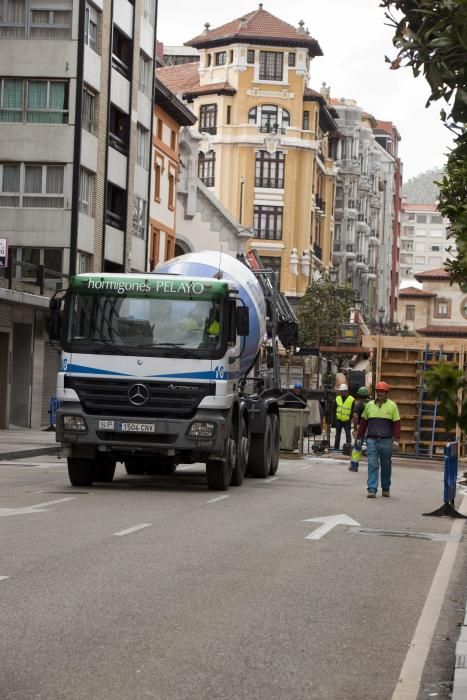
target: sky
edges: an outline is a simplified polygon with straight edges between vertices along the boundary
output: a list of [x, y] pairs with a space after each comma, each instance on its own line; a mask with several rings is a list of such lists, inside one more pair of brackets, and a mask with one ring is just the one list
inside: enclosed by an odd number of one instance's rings
[[[429, 95], [429, 88], [423, 76], [414, 78], [410, 67], [392, 71], [384, 60], [385, 55], [395, 59], [396, 51], [392, 44], [393, 30], [386, 25], [384, 9], [379, 7], [379, 0], [286, 0], [263, 0], [263, 8], [283, 20], [295, 26], [303, 19], [312, 37], [318, 40], [324, 55], [311, 61], [309, 86], [318, 90], [324, 81], [331, 88], [331, 98], [353, 98], [363, 109], [379, 119], [394, 122], [401, 136], [399, 154], [403, 162], [403, 177], [405, 182], [420, 173], [443, 165], [452, 142], [452, 135], [441, 122], [439, 112], [446, 105], [439, 101], [426, 109], [425, 104]], [[159, 0], [157, 39], [169, 46], [180, 45], [202, 32], [207, 21], [214, 28], [257, 9], [258, 3], [253, 0], [239, 0], [232, 5], [215, 0], [198, 0], [194, 2], [167, 0]]]

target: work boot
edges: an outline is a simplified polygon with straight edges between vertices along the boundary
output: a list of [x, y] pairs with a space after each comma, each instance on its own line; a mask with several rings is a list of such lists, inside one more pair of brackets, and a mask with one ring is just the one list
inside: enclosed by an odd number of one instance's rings
[[383, 488], [382, 492], [382, 496], [385, 497], [390, 497], [390, 491], [389, 489], [385, 489], [385, 491]]
[[374, 491], [368, 491], [367, 494], [367, 498], [376, 498], [376, 492]]

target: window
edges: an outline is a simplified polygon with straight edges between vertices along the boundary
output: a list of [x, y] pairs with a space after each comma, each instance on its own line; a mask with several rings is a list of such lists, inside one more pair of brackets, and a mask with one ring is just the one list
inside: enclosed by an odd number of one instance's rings
[[173, 235], [166, 233], [165, 256], [165, 260], [169, 260], [173, 258], [175, 253], [175, 238]]
[[68, 122], [68, 81], [11, 79], [3, 78], [0, 82], [0, 122], [21, 122], [54, 124]]
[[254, 205], [254, 225], [255, 237], [257, 238], [269, 240], [281, 240], [282, 236], [282, 207], [259, 205]]
[[415, 305], [407, 305], [406, 307], [405, 320], [408, 321], [414, 321], [415, 319]]
[[234, 52], [235, 51], [231, 50], [229, 52], [229, 63], [232, 64], [234, 60]]
[[137, 124], [137, 133], [136, 156], [136, 163], [145, 169], [149, 171], [150, 149], [149, 131], [143, 127], [139, 124]]
[[155, 22], [155, 0], [143, 0], [142, 5], [142, 15], [153, 27]]
[[406, 251], [412, 251], [413, 249], [413, 241], [403, 241], [402, 239], [401, 244], [401, 250]]
[[199, 121], [199, 131], [206, 132], [212, 134], [217, 134], [217, 104], [206, 104], [200, 106]]
[[254, 64], [255, 58], [255, 50], [253, 49], [248, 49], [247, 52], [247, 63], [250, 64]]
[[139, 71], [139, 88], [142, 93], [150, 97], [151, 96], [152, 82], [152, 61], [142, 52], [140, 52]]
[[157, 138], [162, 141], [163, 139], [163, 123], [162, 119], [158, 118], [157, 123]]
[[304, 111], [303, 114], [303, 122], [302, 129], [305, 130], [309, 130], [309, 111]]
[[86, 273], [92, 271], [92, 255], [78, 251], [77, 258], [77, 273]]
[[154, 181], [155, 185], [154, 190], [154, 197], [155, 201], [160, 202], [161, 196], [161, 175], [163, 168], [163, 161], [159, 160], [156, 155], [155, 166], [154, 164], [155, 174]]
[[143, 239], [145, 238], [146, 226], [146, 222], [147, 202], [141, 197], [135, 194], [134, 200], [133, 223], [133, 236]]
[[283, 52], [260, 51], [260, 64], [259, 79], [261, 80], [282, 81], [283, 77]]
[[288, 56], [288, 66], [291, 67], [295, 67], [296, 63], [296, 54], [294, 53], [289, 53]]
[[173, 211], [175, 208], [176, 182], [176, 173], [169, 164], [168, 187], [168, 208]]
[[0, 207], [51, 208], [64, 208], [63, 188], [64, 184], [64, 165], [29, 164], [19, 163], [5, 163], [0, 165]]
[[0, 38], [20, 38], [71, 39], [72, 0], [63, 0], [60, 10], [46, 9], [51, 3], [42, 3], [38, 0], [4, 0], [0, 0]]
[[170, 144], [170, 148], [174, 151], [176, 150], [177, 144], [177, 135], [175, 131], [173, 130], [171, 130]]
[[284, 186], [284, 172], [285, 156], [283, 152], [279, 151], [271, 154], [264, 150], [260, 150], [256, 155], [255, 187], [275, 188], [282, 189]]
[[150, 259], [149, 264], [151, 271], [159, 261], [160, 234], [160, 230], [153, 226], [151, 227], [150, 250]]
[[408, 213], [407, 216], [407, 221], [415, 221], [415, 213]]
[[223, 52], [216, 52], [215, 55], [215, 65], [217, 66], [226, 64], [226, 51], [221, 51]]
[[275, 105], [263, 105], [260, 107], [255, 107], [250, 110], [248, 116], [248, 123], [257, 125], [260, 132], [267, 133], [280, 131], [285, 134], [286, 128], [290, 126], [290, 113], [286, 110]]
[[229, 105], [227, 106], [226, 115], [226, 124], [231, 124], [231, 106]]
[[110, 105], [109, 126], [109, 144], [117, 150], [126, 155], [128, 153], [129, 141], [129, 120], [128, 115], [120, 111], [116, 106], [112, 104]]
[[108, 181], [107, 186], [106, 217], [106, 223], [118, 229], [125, 230], [126, 209], [127, 191]]
[[71, 31], [72, 11], [56, 10], [31, 9], [30, 15], [29, 36], [32, 38], [57, 39], [71, 39]]
[[450, 318], [450, 302], [445, 299], [435, 299], [435, 317], [440, 318]]
[[439, 252], [440, 250], [440, 246], [436, 245], [432, 245], [434, 246], [431, 246], [431, 251]]
[[96, 111], [96, 95], [88, 88], [86, 86], [83, 90], [82, 117], [82, 127], [90, 133], [94, 133], [95, 129]]
[[84, 214], [91, 217], [93, 216], [93, 201], [94, 179], [94, 175], [86, 169], [81, 167], [80, 172], [79, 199], [79, 211]]
[[60, 248], [42, 248], [17, 247], [9, 249], [12, 255], [13, 267], [13, 274], [15, 278], [35, 283], [38, 275], [38, 266], [42, 265], [44, 268], [44, 274], [45, 286], [51, 288], [55, 287], [56, 283], [62, 276], [63, 264], [63, 250]]
[[443, 217], [440, 215], [432, 214], [430, 218], [432, 224], [442, 224], [443, 222]]
[[200, 152], [198, 158], [198, 176], [207, 187], [213, 187], [215, 183], [215, 150], [211, 150], [206, 153]]
[[84, 43], [97, 53], [98, 51], [98, 38], [99, 16], [97, 10], [93, 6], [86, 2], [85, 15], [85, 28]]
[[421, 224], [426, 224], [427, 222], [427, 215], [423, 214], [417, 214], [416, 217], [416, 223]]
[[122, 33], [118, 27], [114, 26], [113, 30], [112, 53], [112, 66], [128, 80], [131, 76], [132, 41]]

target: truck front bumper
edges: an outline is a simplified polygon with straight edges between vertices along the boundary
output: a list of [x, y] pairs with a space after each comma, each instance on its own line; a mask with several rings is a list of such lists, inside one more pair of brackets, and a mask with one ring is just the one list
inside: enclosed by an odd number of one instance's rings
[[226, 440], [229, 434], [228, 423], [228, 412], [211, 411], [200, 409], [191, 419], [151, 418], [137, 419], [133, 417], [105, 415], [98, 416], [85, 414], [80, 406], [75, 403], [65, 404], [57, 411], [56, 439], [65, 449], [61, 451], [68, 456], [70, 451], [74, 456], [93, 457], [96, 452], [110, 452], [121, 456], [151, 454], [155, 453], [181, 457], [185, 456], [189, 460], [197, 456], [216, 457], [224, 454]]

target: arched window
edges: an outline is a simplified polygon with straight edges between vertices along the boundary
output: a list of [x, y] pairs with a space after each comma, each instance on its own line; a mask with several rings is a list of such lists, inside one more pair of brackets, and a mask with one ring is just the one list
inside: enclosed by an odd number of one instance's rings
[[266, 104], [258, 107], [251, 108], [248, 114], [248, 124], [257, 125], [261, 132], [270, 133], [290, 127], [290, 114], [287, 110], [275, 105]]

